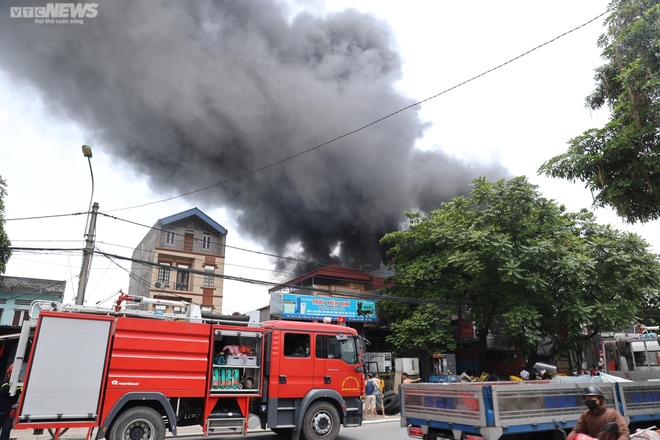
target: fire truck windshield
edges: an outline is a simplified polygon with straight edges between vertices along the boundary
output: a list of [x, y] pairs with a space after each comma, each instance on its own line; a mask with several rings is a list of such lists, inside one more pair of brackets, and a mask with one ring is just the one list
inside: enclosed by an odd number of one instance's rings
[[[339, 351], [341, 355], [341, 359], [350, 364], [355, 364], [358, 360], [357, 351], [355, 341], [353, 338], [348, 338], [344, 335], [337, 335], [334, 343], [338, 344]], [[329, 342], [333, 339], [329, 338]]]
[[356, 341], [354, 338], [339, 334], [337, 335], [317, 335], [316, 344], [316, 357], [321, 358], [336, 359], [341, 360], [349, 364], [354, 364], [358, 363], [358, 355]]

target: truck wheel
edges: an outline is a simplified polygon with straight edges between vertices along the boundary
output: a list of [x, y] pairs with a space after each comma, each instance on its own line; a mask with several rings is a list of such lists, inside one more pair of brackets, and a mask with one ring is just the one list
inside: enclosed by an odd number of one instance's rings
[[135, 407], [127, 410], [118, 416], [112, 424], [109, 440], [163, 440], [165, 437], [165, 428], [163, 420], [160, 414], [154, 409], [147, 407]]
[[303, 422], [303, 433], [307, 440], [334, 440], [338, 434], [340, 426], [340, 420], [338, 411], [330, 402], [320, 401], [313, 404], [306, 413]]

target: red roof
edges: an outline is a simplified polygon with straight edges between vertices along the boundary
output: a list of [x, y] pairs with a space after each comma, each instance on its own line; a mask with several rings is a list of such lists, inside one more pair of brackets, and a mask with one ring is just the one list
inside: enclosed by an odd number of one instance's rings
[[380, 277], [375, 277], [366, 272], [360, 270], [342, 267], [336, 264], [333, 264], [319, 268], [279, 285], [269, 289], [269, 292], [277, 291], [283, 286], [287, 286], [298, 285], [304, 281], [316, 277], [334, 278], [347, 281], [358, 281], [368, 283], [372, 283], [376, 286], [382, 287], [384, 279]]

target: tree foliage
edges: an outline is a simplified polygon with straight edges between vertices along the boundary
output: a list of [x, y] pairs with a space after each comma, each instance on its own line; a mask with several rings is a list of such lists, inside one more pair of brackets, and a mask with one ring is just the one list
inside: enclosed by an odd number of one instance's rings
[[11, 255], [11, 250], [7, 248], [12, 245], [11, 244], [6, 233], [4, 229], [5, 219], [4, 202], [3, 200], [7, 193], [6, 190], [6, 182], [0, 177], [0, 274], [5, 273], [6, 269], [6, 265]]
[[660, 218], [660, 37], [660, 0], [613, 0], [610, 5], [612, 12], [606, 20], [607, 30], [597, 41], [606, 64], [596, 69], [596, 89], [586, 100], [586, 106], [594, 110], [607, 106], [611, 112], [611, 120], [602, 128], [589, 130], [569, 141], [569, 148], [566, 153], [553, 157], [541, 166], [539, 173], [549, 176], [582, 181], [594, 195], [594, 206], [601, 207], [609, 206], [614, 208], [621, 217], [630, 222], [643, 222]]
[[[481, 352], [481, 365], [485, 367], [486, 337], [495, 324], [502, 324], [506, 342], [526, 354], [535, 353], [537, 345], [545, 338], [552, 340], [555, 352], [565, 354], [588, 336], [584, 331], [587, 327], [594, 333], [603, 330], [611, 330], [630, 323], [638, 311], [643, 299], [655, 289], [660, 279], [660, 268], [655, 256], [647, 251], [648, 244], [637, 235], [619, 232], [611, 227], [597, 224], [590, 212], [569, 213], [552, 201], [541, 197], [535, 186], [521, 176], [507, 181], [489, 182], [484, 178], [474, 179], [471, 198], [458, 197], [427, 214], [416, 212], [406, 213], [410, 224], [407, 230], [389, 233], [380, 241], [390, 246], [388, 263], [395, 272], [389, 294], [443, 303], [466, 309], [478, 328]], [[410, 337], [410, 331], [424, 331], [416, 323], [422, 311], [409, 306], [385, 312], [395, 334], [393, 341]], [[425, 336], [432, 343], [438, 343], [435, 332], [415, 336], [417, 346]], [[399, 337], [396, 332], [406, 328], [407, 336]]]
[[450, 324], [449, 311], [436, 304], [428, 303], [414, 308], [406, 318], [392, 323], [390, 327], [392, 333], [386, 338], [395, 348], [395, 355], [399, 357], [415, 356], [421, 353], [429, 354], [441, 352], [455, 347], [455, 339], [447, 330]]

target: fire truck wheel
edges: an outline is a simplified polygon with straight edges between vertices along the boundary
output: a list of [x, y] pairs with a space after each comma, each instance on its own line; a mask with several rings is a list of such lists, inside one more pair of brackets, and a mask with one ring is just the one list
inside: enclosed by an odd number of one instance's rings
[[161, 415], [154, 409], [147, 407], [135, 407], [127, 410], [118, 416], [112, 425], [109, 440], [163, 440], [165, 436], [165, 427]]
[[303, 423], [303, 433], [307, 440], [312, 440], [335, 439], [339, 431], [340, 425], [340, 420], [338, 411], [330, 402], [320, 401], [311, 405], [305, 415]]

